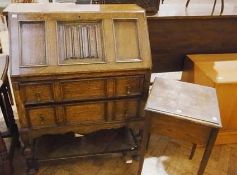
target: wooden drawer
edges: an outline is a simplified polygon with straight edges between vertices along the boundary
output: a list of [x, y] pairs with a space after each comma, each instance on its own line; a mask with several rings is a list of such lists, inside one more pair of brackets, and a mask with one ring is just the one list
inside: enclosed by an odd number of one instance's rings
[[138, 99], [127, 99], [125, 100], [120, 100], [114, 101], [113, 114], [113, 120], [125, 120], [133, 118], [136, 118], [140, 116], [140, 100]]
[[106, 111], [107, 103], [105, 102], [97, 102], [95, 103], [82, 103], [78, 104], [66, 105], [64, 106], [65, 114], [66, 119], [67, 123], [92, 123], [100, 121], [105, 121], [106, 115]]
[[116, 78], [116, 96], [129, 96], [138, 95], [142, 95], [143, 85], [144, 80], [144, 76], [129, 76], [125, 77], [120, 77]]
[[42, 103], [46, 102], [50, 102], [54, 101], [53, 90], [53, 84], [49, 82], [45, 82], [41, 83], [33, 83], [21, 84], [20, 86], [22, 94], [23, 102], [26, 104]]
[[56, 125], [56, 122], [55, 109], [51, 107], [41, 107], [39, 108], [33, 108], [27, 109], [27, 113], [29, 118], [29, 122], [32, 128], [38, 128], [51, 127]]
[[62, 96], [63, 100], [80, 100], [93, 99], [104, 98], [106, 95], [106, 79], [83, 79], [81, 80], [67, 81], [63, 81], [59, 84], [61, 84], [61, 88]]

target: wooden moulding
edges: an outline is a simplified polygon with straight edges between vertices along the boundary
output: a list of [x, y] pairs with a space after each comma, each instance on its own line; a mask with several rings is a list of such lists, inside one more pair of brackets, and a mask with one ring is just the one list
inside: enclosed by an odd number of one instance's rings
[[45, 26], [45, 22], [43, 21], [20, 21], [19, 25], [20, 29], [19, 31], [20, 33], [20, 39], [19, 43], [20, 47], [20, 66], [23, 67], [34, 66], [38, 66], [47, 65], [46, 54], [46, 44], [45, 39], [46, 41]]
[[59, 64], [68, 64], [83, 63], [104, 62], [103, 38], [102, 29], [102, 23], [101, 21], [97, 21], [83, 22], [79, 21], [81, 22], [57, 22], [57, 28], [58, 35], [57, 42], [59, 54]]
[[114, 35], [115, 41], [116, 57], [116, 61], [119, 62], [132, 62], [141, 61], [140, 51], [139, 47], [139, 39], [138, 35], [137, 19], [115, 19], [113, 20], [114, 26], [114, 30], [115, 34]]

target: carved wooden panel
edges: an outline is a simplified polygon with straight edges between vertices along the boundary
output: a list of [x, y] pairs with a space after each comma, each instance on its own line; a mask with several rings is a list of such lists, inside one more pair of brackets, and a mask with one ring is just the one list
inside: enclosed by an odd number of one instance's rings
[[130, 62], [137, 61], [141, 60], [139, 45], [138, 32], [137, 24], [137, 20], [135, 19], [126, 20], [122, 19], [118, 19], [114, 20], [115, 43], [116, 55], [116, 61], [119, 62]]
[[19, 23], [20, 29], [20, 45], [19, 43], [20, 49], [20, 56], [21, 66], [25, 67], [26, 66], [30, 66], [45, 65], [47, 64], [46, 57], [46, 51], [45, 32], [45, 22], [43, 21], [22, 21]]
[[96, 62], [103, 62], [104, 58], [102, 36], [101, 22], [73, 22], [68, 23], [66, 22], [58, 22], [58, 42], [59, 60], [59, 64], [71, 64], [79, 62], [79, 63]]

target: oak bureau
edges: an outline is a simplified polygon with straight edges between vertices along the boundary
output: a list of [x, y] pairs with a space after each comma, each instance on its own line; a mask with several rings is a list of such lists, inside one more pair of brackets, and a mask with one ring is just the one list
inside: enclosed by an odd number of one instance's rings
[[149, 86], [151, 65], [151, 57], [146, 17], [143, 9], [135, 5], [78, 5], [70, 3], [38, 4], [32, 4], [12, 4], [5, 9], [8, 16], [10, 39], [11, 78], [19, 116], [21, 138], [24, 144], [24, 154], [27, 161], [29, 170], [32, 168], [33, 157], [32, 146], [34, 139], [46, 134], [60, 134], [71, 132], [85, 134], [103, 129], [117, 128], [125, 126], [131, 128], [143, 128], [144, 105], [147, 98]]

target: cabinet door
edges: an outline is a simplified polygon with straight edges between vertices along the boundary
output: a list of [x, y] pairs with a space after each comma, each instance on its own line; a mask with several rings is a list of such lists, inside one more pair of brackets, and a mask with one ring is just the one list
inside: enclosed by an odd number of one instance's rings
[[90, 123], [101, 122], [105, 121], [106, 115], [106, 111], [107, 103], [105, 102], [92, 102], [90, 103], [85, 103], [73, 104], [65, 105], [64, 108], [65, 112], [65, 116], [67, 123], [68, 124], [72, 123], [70, 124]]

